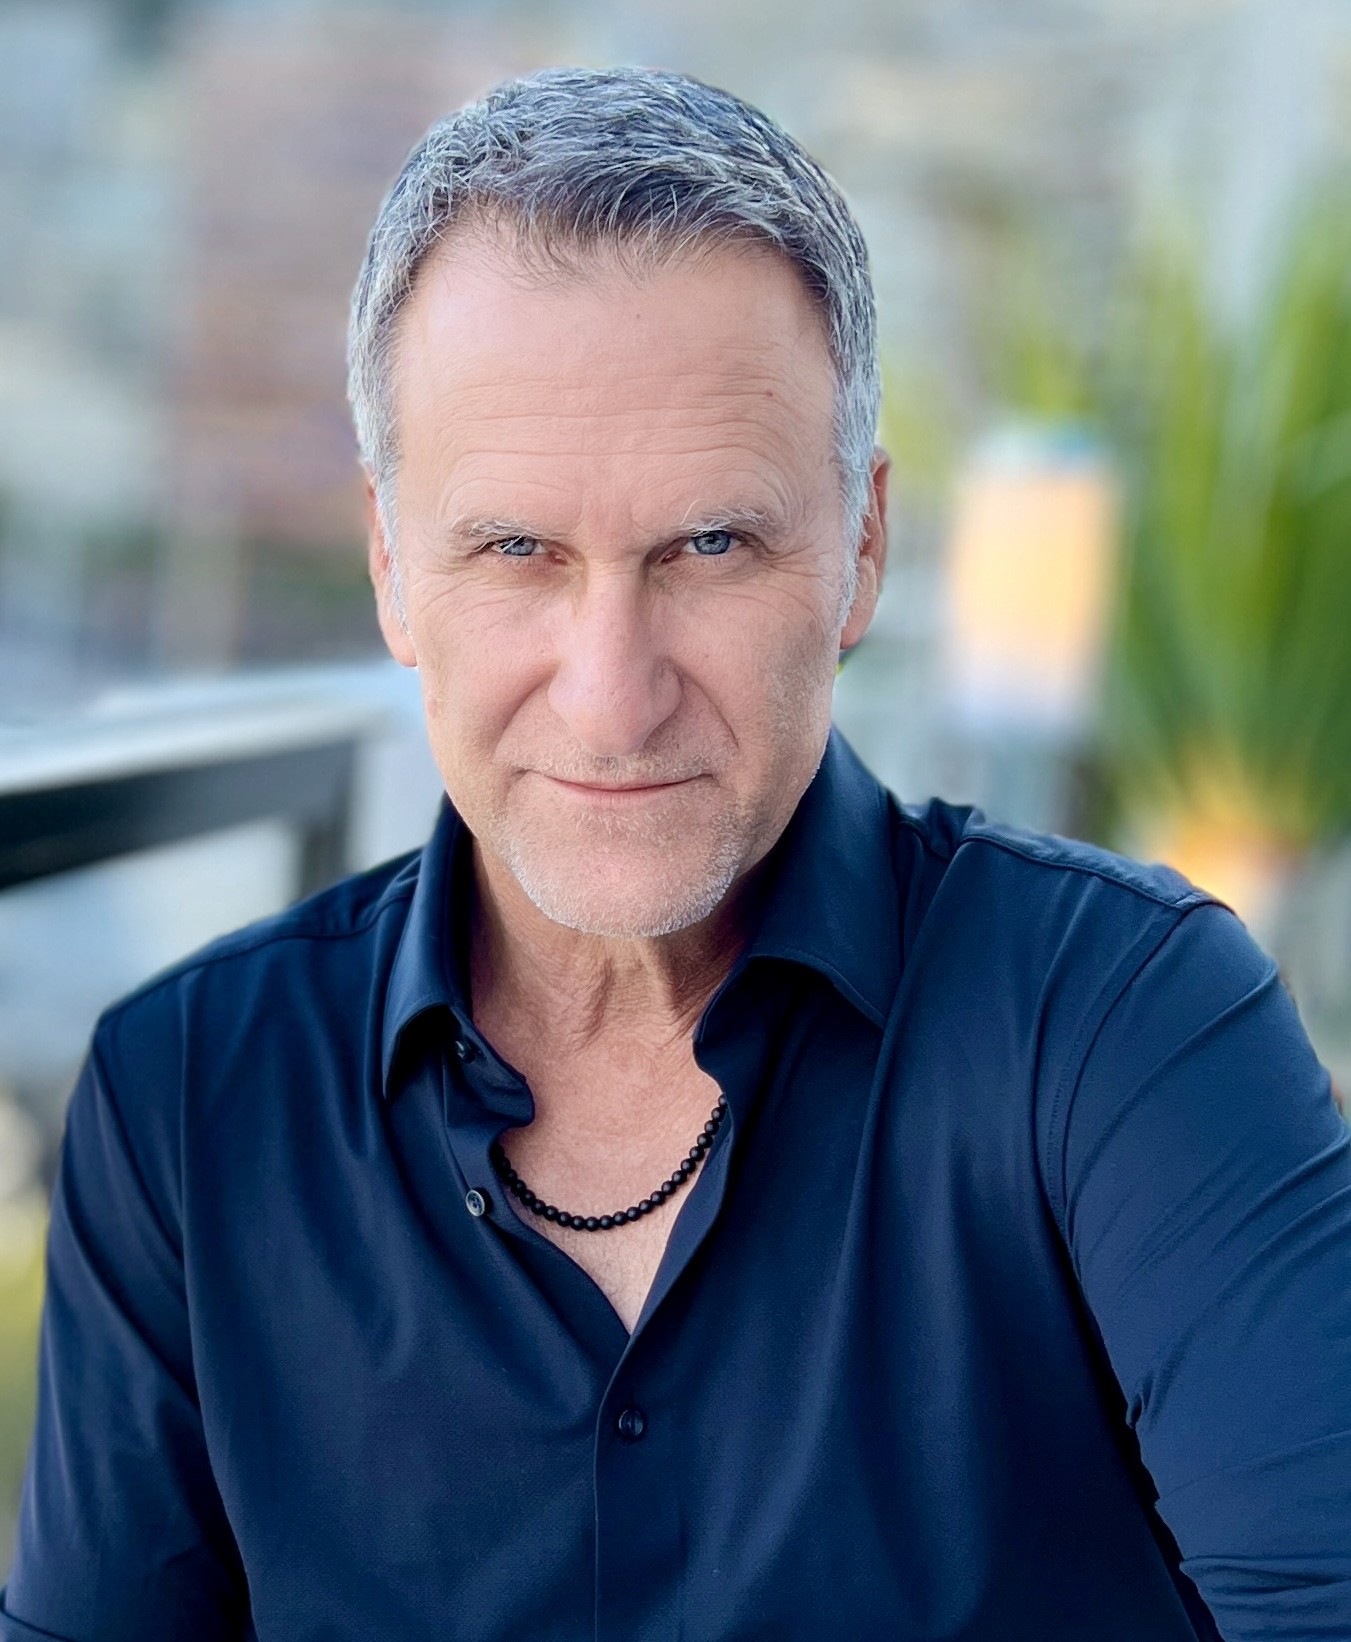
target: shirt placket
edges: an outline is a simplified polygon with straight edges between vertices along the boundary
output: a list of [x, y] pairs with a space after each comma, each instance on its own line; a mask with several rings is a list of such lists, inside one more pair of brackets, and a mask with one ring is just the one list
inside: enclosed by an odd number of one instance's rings
[[600, 1402], [595, 1430], [596, 1642], [656, 1642], [685, 1635], [685, 1514], [691, 1506], [683, 1491], [690, 1471], [683, 1433], [689, 1425], [681, 1398], [698, 1394], [698, 1387], [673, 1387], [663, 1369], [663, 1339], [685, 1323], [693, 1297], [686, 1271], [713, 1230], [726, 1190], [739, 1115], [743, 1123], [765, 1069], [764, 1021], [749, 1030], [747, 1012], [735, 1008], [728, 987], [706, 1013], [695, 1039], [698, 1063], [719, 1085], [728, 1101], [728, 1116], [680, 1214], [639, 1320]]
[[595, 1559], [595, 1636], [598, 1642], [625, 1642], [677, 1636], [682, 1588], [681, 1408], [660, 1372], [661, 1339], [682, 1315], [684, 1274], [715, 1223], [723, 1199], [737, 1122], [764, 1071], [762, 1032], [748, 1029], [747, 1015], [733, 1007], [726, 987], [695, 1034], [697, 1059], [726, 1095], [730, 1113], [682, 1205], [638, 1323], [628, 1336], [599, 1289], [563, 1252], [517, 1215], [491, 1169], [490, 1147], [503, 1128], [530, 1122], [534, 1106], [528, 1090], [469, 1026], [458, 1026], [446, 1067], [446, 1132], [462, 1178], [465, 1212], [481, 1224], [485, 1235], [509, 1236], [538, 1277], [547, 1274], [552, 1304], [567, 1307], [571, 1336], [590, 1342], [599, 1393], [593, 1436]]

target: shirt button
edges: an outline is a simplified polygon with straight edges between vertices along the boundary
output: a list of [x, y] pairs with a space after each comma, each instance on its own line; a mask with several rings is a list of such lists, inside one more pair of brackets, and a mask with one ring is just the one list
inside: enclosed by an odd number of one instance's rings
[[476, 1189], [471, 1189], [466, 1193], [465, 1206], [469, 1213], [476, 1218], [481, 1217], [486, 1213], [489, 1206], [489, 1201], [486, 1194]]
[[625, 1441], [636, 1442], [643, 1436], [646, 1428], [646, 1421], [643, 1413], [638, 1407], [630, 1407], [623, 1410], [619, 1415], [616, 1423], [619, 1434]]
[[475, 1058], [477, 1051], [473, 1043], [462, 1037], [455, 1037], [452, 1046], [453, 1052], [457, 1058], [463, 1062], [468, 1062]]

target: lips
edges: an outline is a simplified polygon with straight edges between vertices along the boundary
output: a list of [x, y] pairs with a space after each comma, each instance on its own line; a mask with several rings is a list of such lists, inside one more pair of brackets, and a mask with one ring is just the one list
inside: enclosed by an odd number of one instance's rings
[[639, 782], [622, 784], [598, 783], [572, 780], [560, 777], [548, 777], [555, 783], [582, 791], [596, 793], [615, 794], [657, 791], [683, 784], [691, 778], [683, 777], [668, 780]]
[[524, 769], [521, 773], [539, 776], [557, 784], [591, 791], [616, 792], [646, 790], [683, 784], [707, 773], [704, 769], [684, 771], [656, 770], [644, 771], [635, 769], [623, 775], [555, 770], [534, 767]]
[[555, 787], [582, 797], [617, 800], [662, 794], [690, 783], [694, 777], [665, 778], [624, 783], [580, 781], [571, 778], [548, 775], [543, 778]]

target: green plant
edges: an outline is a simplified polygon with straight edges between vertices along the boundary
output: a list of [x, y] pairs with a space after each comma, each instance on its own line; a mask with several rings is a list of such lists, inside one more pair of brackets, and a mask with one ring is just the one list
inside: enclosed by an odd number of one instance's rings
[[1206, 299], [1198, 257], [1177, 246], [1146, 260], [1125, 307], [1131, 319], [1116, 348], [1103, 415], [1125, 467], [1128, 521], [1104, 739], [1113, 779], [1132, 808], [1150, 804], [1203, 814], [1294, 851], [1351, 828], [1351, 214], [1338, 194], [1305, 210], [1256, 322], [1242, 331], [1224, 328]]
[[0, 1574], [8, 1566], [17, 1519], [19, 1492], [33, 1418], [36, 1392], [37, 1334], [43, 1287], [43, 1248], [47, 1206], [37, 1192], [0, 1202]]

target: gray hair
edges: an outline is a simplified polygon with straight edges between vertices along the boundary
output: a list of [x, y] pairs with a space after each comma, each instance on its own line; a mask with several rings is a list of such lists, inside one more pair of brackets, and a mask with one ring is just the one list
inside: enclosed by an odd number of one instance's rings
[[566, 253], [610, 249], [657, 259], [732, 240], [762, 244], [789, 259], [822, 314], [835, 371], [834, 432], [848, 537], [856, 549], [867, 502], [880, 395], [875, 303], [863, 237], [839, 189], [801, 146], [768, 117], [731, 94], [677, 73], [627, 68], [594, 71], [568, 68], [512, 79], [435, 125], [414, 149], [380, 208], [353, 295], [348, 344], [348, 388], [361, 458], [371, 478], [387, 535], [393, 527], [392, 482], [399, 455], [390, 377], [398, 316], [425, 259], [460, 224], [485, 222], [510, 228], [523, 246], [562, 262]]

